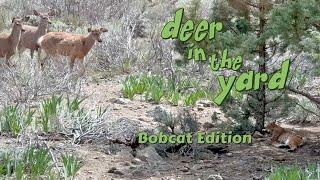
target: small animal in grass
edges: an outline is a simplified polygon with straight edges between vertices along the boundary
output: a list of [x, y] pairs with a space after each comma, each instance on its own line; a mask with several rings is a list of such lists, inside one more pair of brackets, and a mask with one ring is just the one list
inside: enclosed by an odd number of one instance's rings
[[273, 143], [278, 142], [282, 144], [282, 145], [278, 147], [283, 147], [283, 145], [288, 146], [290, 147], [289, 152], [293, 152], [294, 151], [299, 147], [305, 144], [305, 140], [302, 136], [298, 135], [293, 132], [283, 128], [275, 123], [276, 122], [271, 122], [273, 123], [268, 124], [266, 128], [266, 130], [272, 134], [271, 143], [271, 144], [275, 144]]

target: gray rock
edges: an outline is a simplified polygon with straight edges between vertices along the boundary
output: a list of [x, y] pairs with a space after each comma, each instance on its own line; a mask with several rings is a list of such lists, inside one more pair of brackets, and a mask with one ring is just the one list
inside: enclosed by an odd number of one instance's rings
[[139, 170], [134, 170], [133, 172], [132, 170], [132, 174], [131, 172], [132, 176], [137, 177], [143, 177], [145, 175], [143, 171]]
[[112, 167], [106, 172], [110, 173], [114, 173], [115, 169], [116, 170], [118, 169], [116, 167]]
[[222, 176], [218, 175], [209, 175], [207, 179], [208, 180], [223, 180]]
[[138, 165], [136, 164], [141, 164], [143, 162], [139, 159], [137, 158], [133, 158], [135, 159], [132, 159], [131, 163], [132, 161], [132, 164]]
[[119, 170], [116, 170], [112, 173], [119, 175], [124, 175], [124, 173], [123, 172]]
[[123, 98], [120, 98], [116, 99], [112, 102], [116, 104], [121, 104], [122, 105], [127, 104], [131, 102], [131, 100]]

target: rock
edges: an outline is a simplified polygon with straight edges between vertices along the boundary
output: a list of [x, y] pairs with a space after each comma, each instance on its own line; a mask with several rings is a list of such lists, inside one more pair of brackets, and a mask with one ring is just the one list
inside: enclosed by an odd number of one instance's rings
[[137, 154], [136, 158], [140, 160], [149, 162], [152, 161], [152, 162], [161, 160], [164, 159], [160, 156], [159, 155], [156, 151], [154, 147], [150, 146], [148, 147], [147, 147], [137, 152]]
[[222, 176], [220, 175], [209, 175], [207, 179], [208, 180], [223, 180]]
[[114, 105], [113, 110], [116, 111], [120, 110], [120, 107], [116, 106], [115, 107]]
[[163, 171], [167, 171], [174, 168], [172, 165], [165, 162], [163, 158], [158, 154], [153, 146], [149, 146], [141, 150], [138, 150], [137, 153], [136, 158], [137, 158], [143, 161], [147, 162], [152, 166], [156, 166]]
[[226, 153], [226, 156], [231, 157], [234, 155], [231, 153]]
[[124, 173], [116, 168], [117, 167], [113, 167], [111, 168], [106, 172], [115, 174], [120, 175], [124, 175]]
[[215, 127], [214, 124], [213, 124], [209, 122], [205, 122], [203, 125], [203, 127], [206, 131], [207, 130], [211, 129]]
[[152, 132], [154, 128], [149, 124], [145, 122], [139, 121], [135, 119], [131, 119], [124, 117], [116, 120], [111, 121], [106, 125], [110, 128], [108, 128], [108, 135], [109, 135], [111, 139], [116, 139], [120, 141], [121, 142], [127, 142], [134, 139], [139, 132], [145, 132], [152, 133]]
[[141, 164], [143, 162], [139, 159], [137, 158], [133, 158], [135, 159], [132, 159], [131, 163], [132, 161], [132, 163], [138, 165], [136, 164]]
[[286, 160], [285, 156], [276, 156], [278, 157], [274, 157], [273, 160], [276, 161], [285, 161]]
[[140, 170], [134, 170], [133, 172], [132, 170], [132, 174], [131, 172], [132, 176], [137, 177], [143, 177], [144, 176], [144, 172]]
[[106, 172], [110, 173], [114, 173], [115, 169], [116, 170], [118, 169], [116, 167], [112, 167]]
[[130, 103], [131, 101], [132, 100], [121, 98], [119, 98], [112, 101], [114, 102], [112, 103], [124, 105]]
[[181, 172], [189, 172], [189, 169], [185, 167], [179, 170], [183, 171]]
[[124, 175], [124, 173], [123, 172], [119, 170], [116, 170], [112, 173], [115, 174], [120, 175]]
[[148, 116], [150, 116], [154, 118], [154, 120], [159, 122], [160, 120], [167, 119], [170, 114], [172, 114], [171, 111], [160, 105], [159, 105], [155, 107], [154, 110], [149, 111], [147, 112]]
[[199, 100], [197, 104], [202, 105], [204, 107], [210, 107], [214, 104], [209, 100], [200, 100], [200, 102]]

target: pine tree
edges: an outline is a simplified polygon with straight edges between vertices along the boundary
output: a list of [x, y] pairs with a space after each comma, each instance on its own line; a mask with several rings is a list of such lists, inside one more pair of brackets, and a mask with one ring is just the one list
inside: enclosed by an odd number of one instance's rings
[[292, 64], [289, 82], [287, 82], [288, 87], [284, 90], [271, 92], [267, 89], [265, 84], [261, 84], [261, 89], [257, 91], [244, 92], [239, 96], [235, 96], [231, 95], [232, 100], [230, 105], [227, 100], [225, 106], [231, 106], [234, 108], [222, 108], [228, 111], [236, 111], [239, 115], [244, 112], [250, 111], [250, 115], [256, 120], [255, 129], [261, 132], [264, 127], [266, 120], [280, 108], [285, 116], [284, 112], [289, 110], [288, 106], [293, 104], [288, 95], [288, 92], [294, 92], [307, 97], [312, 102], [320, 106], [319, 99], [306, 92], [297, 90], [292, 84], [297, 78], [299, 74], [304, 76], [296, 62], [301, 56], [308, 57], [313, 63], [307, 78], [314, 77], [319, 70], [320, 49], [319, 44], [320, 38], [319, 34], [320, 14], [320, 2], [315, 0], [284, 0], [280, 1], [264, 0], [248, 0], [244, 1], [250, 10], [249, 14], [238, 13], [243, 9], [233, 9], [237, 7], [225, 1], [215, 1], [212, 16], [212, 20], [216, 21], [218, 20], [223, 21], [225, 27], [224, 32], [220, 33], [213, 43], [213, 52], [220, 52], [227, 48], [231, 55], [243, 55], [245, 66], [242, 71], [253, 70], [262, 73], [272, 74], [278, 69], [282, 59], [276, 60], [276, 58], [289, 52]]

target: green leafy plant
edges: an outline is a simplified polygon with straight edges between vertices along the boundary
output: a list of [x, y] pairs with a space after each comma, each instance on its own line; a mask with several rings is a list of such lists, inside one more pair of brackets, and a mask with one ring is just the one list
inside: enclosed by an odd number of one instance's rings
[[164, 90], [162, 86], [152, 86], [151, 88], [150, 86], [149, 92], [151, 100], [155, 103], [158, 104], [160, 103], [162, 98], [163, 98], [164, 94]]
[[271, 170], [273, 171], [264, 179], [269, 180], [313, 180], [320, 179], [320, 166], [318, 165], [310, 165], [305, 169], [296, 165], [291, 167], [281, 166]]
[[18, 161], [20, 162], [17, 162], [15, 169], [15, 175], [17, 180], [22, 180], [24, 179], [26, 175], [25, 174], [25, 165], [22, 161]]
[[17, 106], [9, 106], [5, 107], [1, 113], [1, 121], [0, 130], [4, 132], [11, 133], [11, 135], [16, 136], [18, 136], [22, 130], [28, 127], [32, 122], [35, 111], [30, 110], [30, 108], [27, 112], [23, 112], [23, 111], [20, 107], [16, 105]]
[[74, 179], [78, 171], [80, 170], [81, 166], [80, 162], [77, 159], [74, 155], [64, 155], [62, 156], [63, 164], [63, 177], [67, 178], [71, 178]]
[[202, 98], [206, 97], [206, 92], [202, 90], [198, 90], [195, 92], [193, 92], [189, 94], [185, 97], [185, 105], [188, 106], [195, 106], [197, 101]]
[[25, 164], [26, 173], [30, 174], [32, 179], [36, 179], [38, 176], [50, 174], [53, 167], [52, 158], [49, 152], [49, 149], [43, 148], [39, 149], [33, 148], [35, 147], [31, 147], [27, 149], [28, 150], [24, 153], [24, 157], [23, 161]]
[[179, 105], [179, 101], [181, 98], [181, 96], [179, 92], [173, 92], [171, 95], [170, 100], [169, 100], [172, 105], [174, 106], [178, 106]]
[[6, 176], [8, 177], [12, 175], [14, 171], [15, 165], [15, 156], [13, 152], [9, 151], [7, 152], [1, 152], [0, 155], [0, 175], [2, 176]]
[[[50, 99], [46, 100], [43, 101], [41, 105], [41, 124], [43, 129], [45, 133], [49, 133], [50, 129], [50, 125], [51, 126], [59, 124], [56, 122], [57, 118], [57, 114], [58, 106], [61, 104], [62, 100], [62, 96], [60, 96], [58, 97], [53, 95]], [[70, 108], [74, 108], [76, 107], [72, 107]], [[78, 104], [73, 103], [76, 105]], [[78, 103], [77, 101], [76, 103]]]
[[69, 112], [73, 112], [80, 109], [80, 107], [81, 103], [86, 99], [79, 99], [77, 96], [75, 99], [71, 100], [69, 99], [71, 98], [67, 97], [67, 104], [69, 111]]
[[124, 97], [132, 100], [134, 97], [136, 93], [137, 89], [135, 86], [137, 86], [138, 82], [138, 81], [135, 76], [130, 76], [132, 75], [128, 76], [127, 76], [123, 83], [122, 94], [123, 92]]

